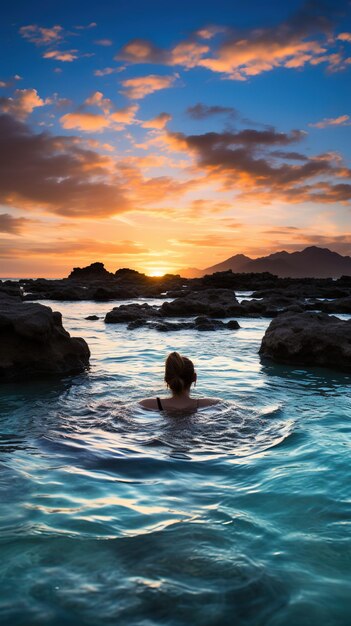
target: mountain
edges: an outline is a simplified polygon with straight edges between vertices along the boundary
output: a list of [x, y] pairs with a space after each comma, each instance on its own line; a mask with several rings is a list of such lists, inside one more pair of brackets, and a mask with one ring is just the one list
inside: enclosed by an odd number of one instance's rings
[[207, 274], [213, 274], [211, 273], [226, 271], [230, 269], [233, 273], [242, 271], [242, 267], [253, 260], [242, 254], [237, 254], [222, 262], [218, 264], [208, 267], [203, 271]]
[[[208, 267], [203, 270], [198, 270], [194, 268], [190, 268], [179, 272], [182, 276], [190, 278], [202, 276], [216, 272], [231, 270], [235, 273], [264, 272], [269, 272], [280, 277], [286, 277], [301, 278], [305, 277], [324, 278], [337, 278], [343, 275], [351, 275], [351, 257], [341, 255], [326, 248], [320, 248], [316, 246], [310, 246], [301, 251], [290, 253], [283, 251], [271, 254], [267, 256], [253, 259], [242, 254], [235, 255], [218, 264]], [[186, 275], [184, 272], [190, 272]]]
[[311, 246], [301, 251], [290, 253], [284, 251], [272, 254], [267, 256], [252, 260], [242, 266], [241, 272], [259, 272], [268, 271], [281, 277], [290, 277], [301, 278], [305, 277], [326, 278], [337, 278], [343, 275], [351, 275], [351, 257], [348, 256], [344, 257], [328, 249]]

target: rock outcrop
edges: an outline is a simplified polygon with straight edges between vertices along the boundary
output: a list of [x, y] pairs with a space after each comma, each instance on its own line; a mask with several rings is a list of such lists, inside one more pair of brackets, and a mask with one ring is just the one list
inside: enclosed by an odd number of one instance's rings
[[158, 308], [145, 303], [142, 305], [135, 303], [127, 305], [120, 305], [119, 307], [115, 307], [105, 315], [105, 322], [112, 324], [136, 322], [150, 320], [148, 319], [162, 318], [161, 314]]
[[351, 371], [351, 320], [344, 321], [324, 313], [303, 312], [298, 314], [287, 313], [280, 315], [272, 320], [263, 338], [259, 352], [262, 357], [266, 357], [280, 363], [302, 365], [309, 365], [320, 366]]
[[164, 302], [161, 307], [161, 312], [164, 316], [173, 317], [185, 317], [197, 315], [205, 315], [211, 317], [217, 317], [221, 318], [230, 317], [240, 314], [241, 308], [235, 296], [234, 291], [227, 289], [207, 289], [201, 291], [191, 292], [170, 302]]
[[68, 278], [71, 280], [78, 280], [80, 281], [85, 280], [89, 280], [106, 279], [113, 278], [113, 274], [109, 272], [105, 269], [104, 264], [100, 262], [95, 262], [90, 265], [83, 268], [78, 267], [73, 269]]
[[52, 312], [51, 308], [35, 303], [23, 303], [17, 297], [0, 298], [0, 382], [5, 382], [23, 380], [54, 375], [64, 375], [81, 372], [89, 365], [90, 352], [87, 344], [83, 338], [74, 338], [63, 328], [61, 312]]

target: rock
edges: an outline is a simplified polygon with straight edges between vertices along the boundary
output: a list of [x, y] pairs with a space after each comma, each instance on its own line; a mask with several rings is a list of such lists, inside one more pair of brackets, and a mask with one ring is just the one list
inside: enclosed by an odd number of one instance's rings
[[199, 331], [214, 331], [218, 329], [222, 329], [226, 327], [226, 324], [219, 320], [211, 319], [205, 316], [198, 316], [194, 321], [194, 328]]
[[305, 312], [300, 314], [286, 313], [280, 315], [271, 322], [263, 338], [259, 352], [260, 355], [281, 363], [321, 366], [346, 370], [351, 370], [351, 320], [344, 321], [324, 313], [317, 313]]
[[73, 269], [71, 273], [69, 274], [68, 279], [72, 280], [77, 280], [84, 281], [89, 280], [106, 279], [113, 278], [113, 274], [109, 272], [105, 269], [104, 264], [100, 262], [95, 262], [90, 265], [83, 268], [78, 267]]
[[239, 323], [235, 320], [230, 320], [226, 325], [229, 330], [236, 330], [241, 328]]
[[127, 327], [128, 330], [133, 330], [141, 327], [156, 330], [160, 332], [164, 332], [185, 330], [212, 331], [220, 329], [236, 329], [240, 327], [237, 321], [232, 320], [226, 324], [220, 320], [216, 320], [201, 316], [192, 321], [186, 322], [172, 322], [165, 320], [156, 321], [143, 319], [138, 319], [130, 322]]
[[80, 338], [72, 338], [62, 325], [62, 317], [60, 312], [52, 312], [51, 308], [35, 303], [27, 303], [19, 302], [16, 298], [0, 299], [0, 382], [24, 380], [52, 375], [65, 375], [83, 371], [89, 364], [90, 351], [84, 339]]
[[95, 315], [92, 315], [88, 316], [84, 319], [94, 321], [99, 320], [99, 317]]
[[127, 323], [142, 320], [152, 319], [162, 317], [157, 307], [148, 305], [147, 303], [141, 304], [122, 305], [115, 307], [105, 315], [105, 323]]
[[342, 298], [338, 298], [332, 301], [328, 301], [320, 302], [320, 307], [322, 311], [329, 313], [344, 313], [351, 314], [351, 297], [344, 297]]
[[164, 316], [181, 317], [185, 317], [202, 314], [212, 317], [220, 317], [218, 318], [229, 317], [238, 314], [241, 308], [235, 297], [235, 293], [231, 290], [227, 289], [207, 289], [201, 291], [191, 292], [174, 300], [173, 302], [164, 302], [161, 307], [161, 312]]
[[129, 330], [133, 330], [147, 325], [147, 321], [144, 319], [137, 319], [133, 321], [132, 321], [127, 325], [127, 329]]

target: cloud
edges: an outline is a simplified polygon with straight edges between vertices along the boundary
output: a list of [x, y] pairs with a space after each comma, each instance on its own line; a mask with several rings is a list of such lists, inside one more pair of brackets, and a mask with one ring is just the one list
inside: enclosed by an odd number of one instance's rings
[[351, 33], [345, 32], [341, 33], [339, 33], [337, 37], [338, 40], [345, 41], [351, 43]]
[[102, 39], [96, 40], [93, 42], [97, 45], [99, 45], [104, 47], [108, 47], [113, 45], [113, 41], [110, 39], [108, 39], [104, 38], [106, 39]]
[[178, 240], [175, 241], [176, 245], [184, 245], [189, 246], [210, 248], [214, 247], [229, 248], [233, 249], [233, 241], [232, 237], [227, 237], [211, 233], [207, 235]]
[[[104, 97], [101, 92], [97, 91], [86, 99], [83, 106], [75, 112], [67, 113], [60, 118], [60, 122], [63, 128], [68, 129], [78, 129], [86, 132], [99, 131], [109, 127], [119, 131], [124, 129], [126, 125], [132, 124], [135, 120], [135, 115], [139, 108], [138, 105], [131, 105], [111, 111], [113, 104], [111, 100]], [[103, 111], [103, 114], [90, 112], [84, 110], [84, 106], [94, 106]]]
[[17, 235], [21, 234], [23, 228], [26, 224], [32, 221], [22, 217], [17, 219], [9, 214], [5, 213], [0, 215], [0, 232], [5, 233]]
[[102, 110], [105, 114], [108, 114], [113, 106], [113, 104], [111, 100], [104, 97], [102, 93], [103, 92], [97, 91], [90, 95], [87, 99], [86, 99], [84, 104], [92, 106], [96, 106]]
[[48, 51], [43, 54], [43, 58], [52, 59], [57, 60], [63, 62], [71, 62], [77, 59], [78, 57], [77, 52], [79, 51], [75, 50], [64, 51], [56, 50], [51, 50], [49, 51]]
[[128, 125], [134, 122], [136, 113], [139, 109], [139, 105], [130, 105], [117, 110], [110, 114], [110, 119], [114, 122], [124, 125]]
[[0, 240], [0, 258], [10, 258], [59, 257], [72, 258], [81, 257], [94, 259], [94, 255], [103, 255], [104, 257], [125, 255], [135, 256], [149, 252], [149, 250], [137, 242], [126, 240], [116, 243], [112, 241], [91, 239], [76, 239], [62, 240], [58, 239], [43, 243], [21, 242], [21, 248], [17, 247], [13, 242], [5, 239]]
[[329, 126], [342, 126], [349, 125], [351, 124], [351, 120], [349, 115], [341, 115], [335, 118], [325, 118], [321, 121], [316, 123], [310, 123], [309, 125], [310, 127], [321, 128], [319, 129], [325, 128]]
[[141, 39], [135, 39], [127, 43], [115, 57], [134, 64], [147, 63], [162, 64], [170, 66], [180, 65], [188, 69], [196, 67], [200, 67], [223, 74], [226, 78], [245, 81], [249, 78], [280, 67], [291, 69], [303, 68], [307, 64], [315, 65], [324, 62], [330, 70], [344, 69], [348, 63], [342, 43], [349, 43], [351, 38], [350, 33], [340, 33], [336, 37], [332, 35], [334, 23], [339, 16], [338, 2], [334, 7], [323, 2], [310, 1], [303, 4], [301, 8], [285, 21], [272, 28], [234, 29], [224, 28], [216, 25], [198, 30], [192, 37], [180, 42], [168, 50], [157, 47], [152, 42]]
[[64, 216], [85, 217], [107, 216], [119, 213], [130, 209], [123, 182], [110, 157], [104, 156], [93, 150], [83, 148], [78, 138], [52, 135], [46, 132], [35, 134], [23, 123], [8, 115], [0, 115], [0, 201], [3, 205], [20, 207], [30, 210], [41, 209]]
[[167, 124], [172, 118], [170, 114], [163, 112], [161, 113], [155, 117], [149, 120], [142, 122], [141, 126], [144, 128], [151, 129], [161, 130], [165, 128]]
[[64, 115], [60, 118], [60, 122], [63, 128], [68, 129], [76, 129], [88, 132], [93, 131], [98, 131], [102, 130], [110, 125], [110, 120], [102, 114], [98, 114], [87, 112], [72, 112]]
[[32, 24], [32, 25], [23, 26], [19, 29], [20, 35], [29, 41], [38, 45], [49, 45], [57, 42], [62, 40], [64, 30], [62, 26], [56, 25], [50, 28], [44, 28], [37, 25]]
[[50, 103], [49, 100], [42, 100], [35, 89], [24, 89], [20, 90], [16, 90], [13, 97], [0, 97], [0, 110], [4, 113], [8, 113], [21, 120], [25, 120], [28, 116], [35, 108], [43, 106]]
[[96, 22], [92, 22], [87, 25], [78, 25], [74, 27], [78, 30], [89, 30], [96, 27], [97, 25], [97, 23]]
[[120, 71], [120, 68], [115, 68], [107, 67], [100, 70], [94, 70], [94, 75], [100, 77], [113, 74], [114, 73], [116, 73]]
[[[244, 198], [267, 202], [281, 197], [288, 202], [345, 202], [351, 199], [351, 185], [346, 182], [334, 184], [335, 177], [346, 179], [351, 177], [351, 170], [343, 166], [339, 156], [332, 153], [322, 154], [310, 158], [297, 153], [299, 164], [282, 161], [286, 153], [278, 151], [278, 159], [272, 148], [289, 145], [300, 141], [304, 136], [304, 132], [294, 130], [289, 133], [280, 133], [273, 129], [261, 131], [245, 129], [237, 132], [209, 133], [187, 136], [181, 133], [168, 133], [168, 139], [173, 150], [189, 152], [193, 155], [197, 170], [206, 172], [208, 180], [219, 181], [223, 188], [236, 190]], [[289, 152], [288, 160], [292, 158]]]
[[163, 76], [151, 74], [151, 75], [129, 79], [122, 81], [123, 90], [120, 92], [130, 99], [142, 99], [147, 95], [160, 90], [172, 87], [178, 75], [168, 76]]
[[17, 74], [10, 79], [11, 80], [4, 81], [0, 80], [0, 88], [8, 88], [13, 86], [15, 82], [20, 80], [23, 78]]
[[199, 120], [205, 119], [212, 116], [220, 114], [229, 114], [233, 117], [237, 117], [237, 111], [232, 107], [226, 107], [215, 105], [210, 106], [200, 103], [198, 103], [195, 105], [187, 108], [186, 112], [192, 119]]
[[124, 60], [133, 63], [162, 63], [167, 64], [168, 55], [166, 51], [153, 45], [151, 42], [141, 39], [132, 39], [129, 43], [122, 47], [121, 51], [115, 56], [115, 60]]

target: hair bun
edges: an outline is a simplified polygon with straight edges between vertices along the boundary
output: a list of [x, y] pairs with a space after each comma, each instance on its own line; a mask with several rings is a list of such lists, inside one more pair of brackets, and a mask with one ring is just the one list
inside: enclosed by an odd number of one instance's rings
[[191, 360], [186, 357], [181, 356], [178, 352], [172, 352], [167, 356], [165, 367], [165, 380], [175, 395], [180, 395], [185, 389], [189, 389], [195, 378], [195, 373], [194, 366]]

